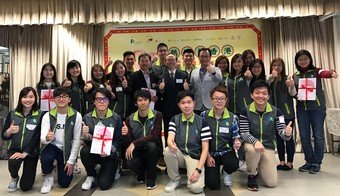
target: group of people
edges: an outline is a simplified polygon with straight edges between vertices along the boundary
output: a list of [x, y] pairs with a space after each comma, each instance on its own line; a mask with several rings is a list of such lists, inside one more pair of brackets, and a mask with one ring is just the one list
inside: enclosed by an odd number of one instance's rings
[[[31, 190], [35, 180], [38, 160], [40, 158], [42, 173], [44, 177], [41, 193], [49, 193], [54, 184], [53, 170], [57, 169], [58, 183], [61, 187], [68, 187], [72, 181], [74, 168], [80, 151], [80, 159], [88, 175], [82, 186], [82, 190], [87, 190], [96, 185], [103, 190], [109, 189], [114, 182], [116, 173], [122, 165], [136, 173], [138, 183], [145, 183], [148, 190], [156, 189], [157, 183], [157, 164], [165, 166], [170, 180], [165, 187], [165, 192], [172, 192], [181, 185], [179, 168], [186, 168], [188, 190], [194, 193], [201, 193], [205, 186], [211, 189], [220, 189], [221, 179], [221, 165], [224, 173], [223, 181], [226, 186], [230, 186], [232, 182], [231, 174], [239, 169], [241, 165], [245, 167], [248, 175], [247, 188], [253, 191], [260, 190], [256, 179], [260, 176], [267, 187], [275, 187], [277, 183], [277, 170], [292, 170], [295, 147], [292, 135], [295, 118], [293, 99], [296, 98], [297, 120], [306, 163], [298, 171], [316, 174], [320, 171], [324, 152], [324, 143], [323, 124], [326, 115], [325, 97], [320, 79], [338, 77], [336, 72], [315, 67], [311, 54], [306, 50], [299, 50], [295, 56], [295, 64], [297, 71], [294, 75], [287, 76], [284, 61], [280, 58], [273, 59], [270, 65], [270, 74], [266, 77], [264, 64], [250, 49], [233, 56], [230, 63], [227, 57], [221, 54], [216, 60], [214, 65], [211, 61], [211, 52], [209, 48], [201, 48], [198, 52], [199, 65], [194, 64], [195, 52], [191, 49], [185, 49], [182, 54], [182, 66], [175, 55], [168, 53], [168, 46], [161, 42], [157, 47], [158, 57], [155, 62], [147, 52], [138, 56], [139, 71], [134, 69], [135, 55], [132, 51], [125, 52], [122, 59], [111, 62], [103, 68], [99, 63], [91, 67], [91, 80], [85, 82], [82, 76], [80, 62], [73, 60], [67, 63], [67, 78], [60, 84], [56, 77], [56, 67], [50, 63], [43, 65], [39, 81], [36, 88], [26, 87], [21, 90], [16, 108], [8, 114], [1, 135], [3, 139], [8, 141], [8, 168], [11, 178], [7, 191], [12, 192], [18, 189], [18, 183], [23, 191]], [[111, 151], [106, 153], [102, 148], [101, 153], [92, 153], [92, 142], [99, 137], [93, 134], [98, 127], [113, 128]], [[300, 87], [302, 79], [311, 79], [316, 82], [314, 86], [314, 97], [306, 99], [307, 93]], [[280, 164], [276, 163], [275, 154], [276, 145], [278, 150]], [[111, 73], [105, 74], [109, 64], [113, 64]], [[23, 163], [21, 179], [17, 173]], [[314, 149], [311, 143], [311, 129], [314, 140]], [[102, 135], [99, 139], [105, 140]]]

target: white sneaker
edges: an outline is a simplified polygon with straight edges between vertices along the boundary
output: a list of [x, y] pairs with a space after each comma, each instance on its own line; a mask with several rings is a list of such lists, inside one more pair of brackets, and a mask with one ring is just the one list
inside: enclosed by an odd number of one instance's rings
[[17, 186], [19, 179], [19, 177], [15, 178], [11, 178], [10, 182], [7, 189], [7, 192], [13, 192], [17, 190]]
[[52, 173], [48, 174], [46, 174], [45, 177], [42, 187], [40, 192], [43, 194], [48, 193], [50, 192], [52, 187], [53, 187], [54, 183], [54, 179]]
[[165, 187], [165, 192], [169, 193], [175, 191], [176, 188], [180, 187], [180, 180], [170, 180], [170, 181]]
[[231, 174], [229, 174], [225, 173], [224, 178], [224, 185], [227, 186], [231, 186], [232, 184], [232, 179]]
[[88, 176], [85, 181], [82, 185], [82, 190], [90, 190], [95, 181], [95, 177], [91, 176]]
[[116, 180], [120, 179], [121, 175], [120, 168], [117, 168], [115, 175], [115, 180]]
[[239, 161], [239, 167], [238, 171], [246, 172], [247, 170], [247, 168], [246, 161]]
[[73, 174], [80, 174], [81, 172], [81, 170], [78, 166], [77, 161], [74, 166]]

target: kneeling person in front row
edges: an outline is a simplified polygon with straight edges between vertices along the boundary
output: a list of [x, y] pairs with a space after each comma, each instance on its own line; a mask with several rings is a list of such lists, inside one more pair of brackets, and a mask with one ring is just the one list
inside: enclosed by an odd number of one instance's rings
[[69, 106], [71, 93], [70, 89], [63, 87], [58, 87], [53, 91], [54, 100], [57, 106], [43, 116], [41, 126], [41, 140], [42, 144], [41, 159], [42, 173], [46, 175], [41, 189], [41, 193], [48, 193], [54, 184], [53, 173], [52, 175], [54, 159], [57, 161], [57, 165], [58, 183], [61, 187], [66, 188], [69, 186], [73, 178], [74, 165], [79, 151], [82, 125], [82, 117], [80, 113], [70, 107]]
[[238, 123], [238, 117], [234, 114], [230, 112], [225, 108], [227, 101], [228, 95], [225, 86], [217, 86], [211, 90], [210, 94], [211, 100], [213, 107], [212, 109], [204, 112], [201, 115], [209, 126], [211, 130], [212, 138], [209, 144], [209, 152], [206, 163], [205, 170], [205, 183], [207, 187], [213, 190], [220, 189], [220, 166], [223, 165], [223, 169], [225, 173], [224, 178], [224, 184], [227, 186], [231, 186], [232, 184], [231, 174], [237, 170], [239, 166], [239, 161], [234, 150], [238, 150], [241, 146]]
[[194, 193], [199, 193], [203, 192], [204, 186], [204, 165], [208, 154], [209, 142], [211, 135], [209, 127], [204, 121], [202, 117], [194, 113], [194, 96], [191, 92], [183, 91], [177, 95], [177, 102], [182, 113], [175, 116], [170, 120], [169, 126], [168, 141], [167, 139], [168, 146], [165, 150], [164, 157], [167, 167], [167, 172], [170, 178], [170, 182], [166, 185], [165, 190], [167, 192], [172, 192], [180, 186], [180, 180], [179, 167], [183, 168], [187, 168], [187, 174], [188, 178], [187, 185], [190, 191]]
[[[82, 137], [85, 144], [80, 152], [81, 160], [86, 170], [87, 174], [86, 181], [82, 185], [82, 190], [88, 190], [96, 183], [101, 190], [106, 190], [111, 187], [114, 181], [115, 174], [119, 164], [121, 147], [121, 132], [122, 122], [120, 116], [109, 109], [108, 108], [111, 95], [110, 91], [105, 88], [98, 88], [93, 94], [93, 101], [96, 108], [90, 112], [83, 117], [83, 126]], [[100, 154], [95, 154], [91, 153], [91, 147], [95, 138], [99, 139], [98, 140], [107, 138], [105, 141], [112, 140], [111, 150], [109, 154], [102, 149]], [[104, 129], [102, 134], [103, 136], [98, 135], [94, 135], [95, 128], [100, 129]], [[108, 135], [112, 134], [111, 131], [113, 131], [113, 137], [109, 139], [107, 135], [106, 137], [104, 131], [109, 131]], [[100, 169], [97, 175], [95, 168], [97, 164], [100, 164]]]
[[133, 171], [137, 174], [137, 183], [144, 183], [146, 179], [146, 188], [149, 190], [155, 189], [157, 185], [156, 184], [156, 167], [159, 156], [161, 152], [161, 146], [160, 135], [162, 128], [162, 115], [160, 112], [150, 109], [149, 108], [151, 97], [149, 91], [145, 90], [140, 90], [135, 93], [134, 97], [135, 103], [139, 109], [130, 115], [125, 121], [124, 125], [122, 128], [122, 133], [125, 137], [126, 145], [125, 143], [126, 151], [127, 167]]
[[289, 140], [292, 133], [292, 129], [289, 122], [286, 128], [283, 113], [277, 108], [268, 103], [269, 97], [269, 86], [264, 80], [257, 80], [251, 87], [251, 94], [253, 102], [242, 110], [239, 117], [240, 125], [240, 134], [245, 143], [244, 147], [246, 155], [246, 159], [248, 176], [247, 188], [252, 191], [256, 191], [260, 189], [257, 183], [257, 173], [259, 170], [259, 175], [267, 187], [275, 187], [277, 183], [277, 174], [275, 154], [276, 131], [282, 139]]

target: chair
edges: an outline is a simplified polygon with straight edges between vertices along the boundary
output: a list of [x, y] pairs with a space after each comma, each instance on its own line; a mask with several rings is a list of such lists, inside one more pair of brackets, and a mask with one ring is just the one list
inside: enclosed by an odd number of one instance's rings
[[334, 154], [334, 143], [336, 142], [340, 142], [340, 140], [334, 140], [334, 135], [336, 136], [340, 136], [340, 108], [327, 108], [326, 125], [327, 129], [331, 136], [331, 148], [333, 156]]

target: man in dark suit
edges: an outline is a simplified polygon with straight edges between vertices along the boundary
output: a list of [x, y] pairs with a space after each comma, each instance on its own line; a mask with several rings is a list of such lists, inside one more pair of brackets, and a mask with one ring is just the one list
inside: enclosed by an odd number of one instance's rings
[[[157, 93], [159, 89], [158, 90], [159, 81], [159, 77], [154, 74], [150, 72], [151, 61], [151, 57], [150, 54], [146, 53], [142, 53], [138, 58], [138, 62], [140, 67], [140, 70], [135, 72], [131, 74], [128, 86], [128, 90], [132, 96], [136, 92], [142, 88], [144, 88], [149, 89], [151, 96], [151, 101], [155, 103], [157, 102], [158, 98]], [[133, 102], [132, 100], [130, 108], [132, 112], [137, 110], [137, 108], [134, 104], [134, 100]], [[156, 105], [156, 110], [158, 109]], [[155, 94], [156, 91], [157, 94]]]
[[165, 141], [167, 141], [167, 136], [170, 119], [177, 114], [182, 113], [177, 104], [176, 99], [178, 93], [184, 90], [190, 90], [187, 82], [188, 78], [187, 73], [176, 68], [177, 58], [174, 54], [168, 54], [166, 57], [166, 67], [163, 72], [161, 76], [162, 81], [159, 87], [160, 91], [160, 110], [163, 115], [164, 127], [164, 131]]

